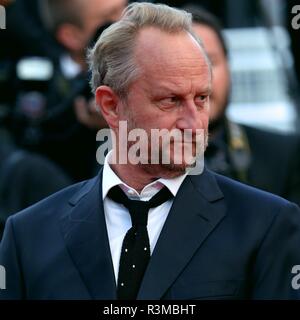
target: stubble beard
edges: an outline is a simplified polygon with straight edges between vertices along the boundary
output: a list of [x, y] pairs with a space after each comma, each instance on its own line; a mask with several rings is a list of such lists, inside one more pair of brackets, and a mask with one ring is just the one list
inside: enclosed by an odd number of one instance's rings
[[[159, 163], [155, 164], [151, 163], [151, 156], [152, 152], [151, 147], [151, 132], [147, 131], [148, 143], [148, 150], [147, 159], [142, 163], [136, 164], [139, 168], [147, 174], [156, 178], [174, 178], [182, 175], [186, 173], [188, 169], [196, 166], [196, 162], [198, 157], [203, 157], [208, 144], [208, 131], [206, 128], [204, 131], [204, 139], [199, 140], [204, 142], [197, 147], [197, 141], [196, 137], [189, 148], [192, 148], [193, 152], [192, 154], [194, 159], [194, 162], [185, 163], [182, 149], [182, 163], [175, 163], [174, 158], [174, 147], [172, 148], [173, 152], [173, 156], [165, 153], [169, 152], [172, 153], [172, 151], [165, 151], [168, 149], [160, 143], [158, 149], [158, 155]], [[131, 118], [128, 122], [128, 134], [130, 130], [138, 128], [137, 123]], [[127, 140], [127, 153], [136, 142]], [[164, 163], [163, 159], [171, 159], [168, 163]], [[172, 144], [171, 142], [169, 148]]]

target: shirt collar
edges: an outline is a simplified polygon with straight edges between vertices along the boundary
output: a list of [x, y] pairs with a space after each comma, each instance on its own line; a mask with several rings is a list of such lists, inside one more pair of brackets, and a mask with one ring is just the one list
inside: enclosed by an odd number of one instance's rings
[[144, 200], [144, 201], [148, 200], [152, 197], [164, 186], [168, 188], [173, 195], [175, 197], [179, 189], [187, 174], [182, 175], [178, 177], [170, 179], [161, 178], [157, 180], [152, 182], [143, 188], [142, 192], [140, 194], [133, 188], [129, 186], [120, 179], [112, 169], [109, 164], [109, 161], [111, 157], [112, 151], [110, 151], [105, 158], [103, 169], [102, 194], [102, 199], [105, 199], [110, 189], [117, 185], [119, 185], [129, 198], [134, 199]]

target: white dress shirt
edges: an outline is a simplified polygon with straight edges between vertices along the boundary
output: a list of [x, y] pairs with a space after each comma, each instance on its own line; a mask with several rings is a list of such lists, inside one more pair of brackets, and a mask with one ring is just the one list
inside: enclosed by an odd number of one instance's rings
[[[143, 201], [147, 201], [155, 195], [162, 187], [166, 186], [175, 197], [180, 187], [186, 176], [185, 174], [173, 179], [165, 179], [161, 178], [145, 186], [140, 194], [134, 189], [125, 184], [116, 174], [109, 165], [109, 160], [111, 157], [111, 152], [109, 152], [105, 159], [103, 170], [102, 191], [102, 196], [106, 223], [115, 276], [116, 283], [118, 279], [118, 274], [121, 251], [123, 240], [128, 230], [132, 227], [131, 218], [127, 208], [107, 197], [109, 190], [114, 186], [119, 185], [129, 198]], [[173, 198], [157, 207], [150, 209], [148, 215], [148, 223], [147, 227], [149, 238], [151, 255], [152, 254], [173, 202]]]

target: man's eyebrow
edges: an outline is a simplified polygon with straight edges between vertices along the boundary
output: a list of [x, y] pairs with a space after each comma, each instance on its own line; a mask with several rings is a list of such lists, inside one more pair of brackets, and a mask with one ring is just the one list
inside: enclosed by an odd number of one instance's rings
[[199, 90], [200, 92], [205, 93], [209, 95], [212, 93], [212, 88], [213, 87], [209, 86], [203, 89]]
[[[151, 92], [154, 98], [161, 98], [167, 95], [183, 96], [187, 95], [185, 94], [187, 93], [182, 90], [175, 89], [175, 90], [170, 88], [170, 89], [165, 90], [161, 90], [159, 89], [154, 92]], [[200, 89], [200, 88], [195, 90], [194, 93], [196, 95], [208, 95], [208, 96], [212, 94], [212, 90], [211, 86], [209, 87], [208, 87]]]

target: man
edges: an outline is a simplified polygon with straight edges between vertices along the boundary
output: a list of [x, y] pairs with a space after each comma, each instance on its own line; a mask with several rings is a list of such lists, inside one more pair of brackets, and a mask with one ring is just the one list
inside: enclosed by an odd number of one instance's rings
[[214, 171], [240, 181], [283, 197], [300, 205], [300, 144], [299, 137], [292, 135], [284, 135], [234, 123], [226, 117], [226, 110], [229, 102], [230, 82], [230, 73], [227, 58], [227, 50], [226, 43], [223, 37], [220, 25], [216, 18], [206, 11], [193, 6], [186, 6], [186, 10], [193, 14], [193, 28], [195, 32], [202, 40], [213, 66], [213, 91], [211, 97], [210, 122], [210, 144], [206, 151], [206, 161], [207, 167]]
[[[0, 264], [6, 268], [7, 290], [0, 291], [0, 298], [11, 299], [209, 299], [296, 299], [300, 297], [293, 274], [300, 263], [300, 213], [298, 207], [280, 198], [246, 186], [206, 170], [197, 175], [191, 175], [188, 161], [175, 162], [175, 155], [182, 153], [186, 146], [191, 147], [195, 156], [197, 149], [197, 135], [204, 134], [204, 142], [207, 137], [211, 83], [211, 71], [209, 62], [198, 38], [193, 35], [191, 17], [185, 12], [161, 5], [138, 3], [129, 6], [120, 21], [114, 24], [103, 33], [90, 54], [90, 61], [93, 74], [92, 85], [99, 108], [116, 137], [113, 141], [113, 151], [107, 156], [103, 169], [96, 178], [73, 186], [22, 212], [9, 219], [0, 249]], [[137, 163], [119, 161], [124, 156], [128, 161], [133, 141], [124, 146], [124, 133], [119, 137], [124, 120], [130, 133], [137, 128], [152, 135], [153, 129], [192, 131], [192, 137], [181, 142], [176, 151], [175, 140], [170, 140], [169, 162]], [[161, 157], [166, 152], [158, 142], [145, 148], [144, 158], [155, 148]]]

